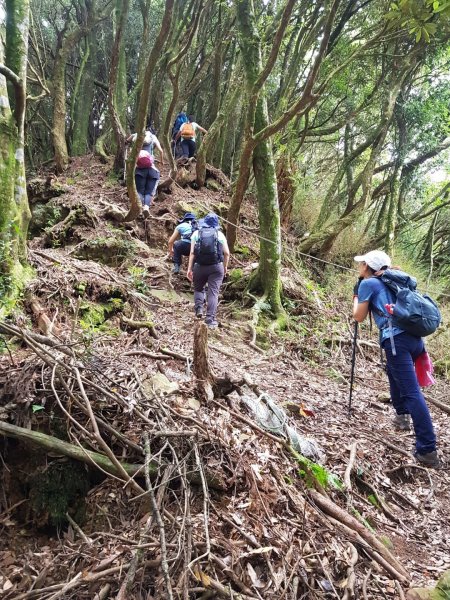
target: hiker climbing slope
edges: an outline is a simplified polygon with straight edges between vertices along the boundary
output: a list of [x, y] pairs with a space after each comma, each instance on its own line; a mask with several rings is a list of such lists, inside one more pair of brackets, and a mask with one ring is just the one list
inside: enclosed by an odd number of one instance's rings
[[201, 131], [204, 135], [208, 132], [206, 130], [194, 121], [192, 116], [189, 116], [187, 122], [182, 124], [178, 132], [175, 137], [175, 142], [181, 137], [182, 158], [186, 159], [194, 157], [196, 150], [196, 135], [197, 131]]
[[[149, 209], [156, 194], [160, 174], [159, 170], [155, 167], [154, 150], [156, 148], [160, 155], [161, 164], [164, 162], [164, 154], [160, 143], [156, 135], [150, 129], [146, 130], [142, 148], [139, 153], [137, 158], [135, 172], [135, 181], [137, 192], [142, 202], [144, 218], [149, 215]], [[127, 142], [134, 142], [137, 137], [137, 133], [128, 137]]]
[[171, 137], [172, 153], [174, 158], [177, 159], [182, 156], [182, 151], [179, 138], [177, 135], [181, 127], [184, 123], [188, 122], [188, 117], [185, 112], [181, 112], [177, 114], [175, 119], [174, 124], [172, 128]]
[[182, 256], [190, 256], [191, 244], [191, 238], [194, 231], [196, 221], [196, 217], [194, 213], [188, 211], [179, 222], [170, 238], [168, 242], [168, 253], [174, 264], [173, 269], [173, 274], [179, 274], [182, 262]]
[[216, 213], [209, 213], [199, 224], [199, 229], [192, 234], [187, 278], [194, 283], [194, 310], [197, 318], [202, 318], [205, 298], [204, 285], [208, 284], [207, 295], [207, 302], [205, 323], [210, 328], [216, 328], [218, 324], [216, 318], [219, 291], [226, 272], [230, 254], [225, 236], [219, 229], [219, 222]]
[[391, 266], [390, 256], [381, 251], [372, 251], [354, 258], [359, 264], [359, 279], [354, 289], [354, 297], [353, 316], [357, 322], [362, 322], [370, 311], [380, 331], [380, 343], [386, 354], [386, 368], [389, 380], [391, 400], [396, 413], [394, 424], [398, 429], [409, 430], [412, 417], [416, 440], [414, 456], [419, 463], [431, 467], [439, 467], [440, 463], [436, 448], [436, 438], [429, 410], [419, 385], [414, 366], [415, 361], [426, 352], [422, 338], [408, 333], [391, 321], [387, 308], [396, 304], [396, 295], [380, 278]]

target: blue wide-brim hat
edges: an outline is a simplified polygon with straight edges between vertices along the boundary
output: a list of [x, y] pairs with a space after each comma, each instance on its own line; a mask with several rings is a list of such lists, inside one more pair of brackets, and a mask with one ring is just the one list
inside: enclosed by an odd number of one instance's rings
[[205, 226], [209, 227], [218, 228], [219, 226], [219, 221], [218, 216], [214, 213], [209, 213], [203, 219]]
[[190, 220], [194, 220], [196, 219], [196, 215], [195, 214], [191, 212], [187, 212], [179, 222], [180, 223]]

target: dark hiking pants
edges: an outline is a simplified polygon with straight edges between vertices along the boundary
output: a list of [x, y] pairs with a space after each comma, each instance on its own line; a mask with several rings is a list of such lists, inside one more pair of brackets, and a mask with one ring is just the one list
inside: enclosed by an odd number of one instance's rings
[[196, 142], [192, 139], [183, 139], [182, 137], [181, 142], [182, 154], [183, 158], [190, 158], [194, 156], [196, 149]]
[[424, 350], [423, 340], [407, 333], [402, 333], [394, 336], [396, 355], [392, 354], [390, 339], [385, 339], [382, 345], [386, 353], [387, 372], [389, 380], [392, 404], [398, 414], [411, 414], [416, 440], [416, 451], [420, 454], [425, 454], [436, 450], [436, 439], [429, 410], [418, 383], [413, 362]]
[[191, 248], [191, 244], [190, 240], [185, 240], [181, 239], [176, 241], [173, 246], [173, 263], [175, 264], [182, 265], [182, 256], [189, 256]]
[[219, 292], [224, 276], [224, 267], [222, 262], [214, 265], [204, 265], [194, 264], [193, 272], [194, 294], [195, 311], [199, 310], [203, 310], [203, 306], [205, 297], [204, 289], [206, 284], [208, 284], [207, 297], [207, 306], [205, 324], [215, 324]]
[[152, 199], [156, 194], [157, 185], [160, 177], [160, 173], [158, 169], [152, 167], [150, 168], [136, 168], [135, 173], [135, 182], [137, 191], [143, 205], [150, 207]]

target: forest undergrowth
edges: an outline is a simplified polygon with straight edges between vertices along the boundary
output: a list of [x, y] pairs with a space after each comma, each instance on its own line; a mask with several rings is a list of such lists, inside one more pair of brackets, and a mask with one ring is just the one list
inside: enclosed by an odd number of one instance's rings
[[[0, 595], [8, 600], [43, 599], [272, 598], [415, 598], [409, 587], [433, 585], [450, 566], [449, 480], [449, 389], [444, 358], [438, 383], [427, 393], [445, 467], [435, 472], [416, 465], [412, 457], [413, 434], [395, 432], [375, 335], [364, 329], [357, 350], [356, 382], [352, 414], [348, 413], [351, 336], [351, 274], [337, 272], [324, 278], [324, 268], [287, 252], [281, 276], [290, 328], [275, 335], [263, 310], [256, 326], [250, 298], [245, 296], [245, 283], [259, 258], [255, 203], [249, 196], [219, 311], [220, 328], [214, 333], [193, 320], [192, 287], [184, 275], [174, 276], [167, 258], [167, 240], [182, 213], [192, 209], [201, 214], [213, 209], [225, 218], [229, 200], [226, 180], [210, 180], [210, 188], [198, 191], [179, 185], [159, 194], [148, 220], [121, 224], [127, 209], [126, 192], [93, 157], [75, 158], [64, 177], [32, 180], [30, 194], [33, 216], [28, 258], [35, 272], [14, 315], [2, 325], [0, 415], [1, 487], [0, 500]], [[295, 249], [295, 238], [285, 231], [284, 244]], [[439, 349], [444, 332], [431, 341], [430, 348]]]

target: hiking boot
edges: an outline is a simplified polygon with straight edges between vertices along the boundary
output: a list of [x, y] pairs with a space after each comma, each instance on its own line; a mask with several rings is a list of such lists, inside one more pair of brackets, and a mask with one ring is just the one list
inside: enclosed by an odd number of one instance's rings
[[422, 466], [439, 469], [441, 467], [441, 463], [438, 456], [437, 451], [432, 451], [432, 452], [421, 454], [414, 452], [414, 456], [417, 462], [421, 464]]
[[144, 219], [149, 217], [150, 213], [149, 207], [146, 204], [143, 208], [143, 215]]
[[216, 321], [212, 321], [214, 322], [206, 323], [208, 329], [217, 329], [218, 327], [218, 322]]
[[179, 274], [180, 272], [180, 265], [176, 263], [175, 262], [172, 270], [173, 275], [174, 274]]
[[197, 319], [202, 319], [203, 317], [203, 309], [200, 307], [199, 307], [195, 309], [195, 315]]
[[409, 414], [396, 414], [393, 420], [393, 423], [396, 429], [404, 431], [410, 431], [411, 427], [411, 418]]

